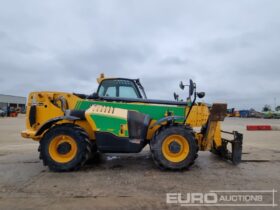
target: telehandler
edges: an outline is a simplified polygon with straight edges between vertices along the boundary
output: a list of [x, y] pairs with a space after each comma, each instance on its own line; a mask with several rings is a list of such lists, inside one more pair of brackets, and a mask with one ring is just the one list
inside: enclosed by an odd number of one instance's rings
[[186, 101], [172, 101], [147, 99], [143, 86], [138, 79], [116, 78], [106, 78], [103, 73], [96, 81], [100, 84], [96, 92], [90, 95], [59, 92], [30, 92], [28, 99], [26, 121], [26, 130], [21, 133], [24, 138], [31, 138], [39, 143], [40, 159], [53, 171], [68, 171], [77, 170], [98, 153], [138, 153], [149, 143], [152, 157], [156, 165], [161, 169], [180, 170], [189, 168], [194, 162], [198, 155], [198, 151], [209, 151], [237, 165], [241, 161], [243, 136], [236, 131], [226, 132], [234, 137], [230, 140], [222, 138], [221, 122], [225, 118], [227, 110], [227, 104], [215, 103], [211, 106], [201, 102], [197, 102], [196, 99], [204, 97], [205, 93], [196, 91], [196, 85], [191, 79], [189, 85], [180, 84], [180, 88], [184, 89], [188, 85], [188, 97]]

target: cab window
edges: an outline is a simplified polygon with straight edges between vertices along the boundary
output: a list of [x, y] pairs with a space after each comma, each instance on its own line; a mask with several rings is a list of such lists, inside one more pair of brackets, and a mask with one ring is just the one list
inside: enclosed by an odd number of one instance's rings
[[141, 96], [136, 87], [133, 81], [129, 80], [119, 79], [115, 80], [109, 79], [108, 80], [104, 80], [102, 81], [98, 90], [98, 95], [102, 97], [112, 97], [129, 98], [133, 98], [133, 99], [137, 98], [141, 98]]

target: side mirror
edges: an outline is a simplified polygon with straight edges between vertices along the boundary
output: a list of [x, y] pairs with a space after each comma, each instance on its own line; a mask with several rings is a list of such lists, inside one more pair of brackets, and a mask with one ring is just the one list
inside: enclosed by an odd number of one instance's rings
[[189, 90], [189, 96], [192, 96], [194, 92], [195, 87], [195, 83], [190, 79]]
[[178, 101], [179, 99], [179, 95], [174, 92], [174, 95], [173, 93], [175, 101]]
[[205, 92], [201, 92], [197, 93], [198, 98], [203, 98], [205, 96]]
[[182, 80], [179, 85], [179, 86], [183, 91], [184, 89], [185, 85], [184, 87]]

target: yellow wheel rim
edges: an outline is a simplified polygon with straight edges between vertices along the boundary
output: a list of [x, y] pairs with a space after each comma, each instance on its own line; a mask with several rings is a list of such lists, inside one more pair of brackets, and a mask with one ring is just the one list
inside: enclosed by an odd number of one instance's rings
[[183, 136], [174, 134], [175, 135], [171, 135], [164, 139], [164, 140], [162, 144], [162, 152], [165, 158], [169, 161], [177, 163], [182, 161], [186, 159], [189, 153], [189, 146], [188, 142]]
[[78, 148], [77, 149], [77, 145], [74, 139], [71, 137], [67, 135], [59, 135], [57, 136], [51, 140], [49, 147], [49, 153], [51, 158], [55, 161], [59, 163], [66, 163], [72, 160], [76, 156]]

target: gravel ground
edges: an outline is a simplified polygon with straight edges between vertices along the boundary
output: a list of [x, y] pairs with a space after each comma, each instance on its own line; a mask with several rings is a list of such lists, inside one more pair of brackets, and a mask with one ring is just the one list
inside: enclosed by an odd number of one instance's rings
[[[280, 125], [280, 120], [247, 119], [233, 118], [227, 119], [223, 124], [223, 130], [237, 130], [244, 133], [243, 162], [236, 167], [207, 152], [200, 152], [197, 161], [188, 171], [178, 172], [159, 171], [154, 165], [147, 146], [140, 154], [111, 154], [103, 155], [100, 162], [92, 165], [88, 165], [79, 171], [68, 173], [57, 173], [51, 172], [39, 161], [37, 149], [38, 143], [33, 141], [20, 138], [20, 132], [25, 126], [24, 115], [17, 118], [0, 118], [0, 209], [107, 209], [187, 209], [177, 204], [166, 204], [166, 193], [180, 193], [184, 195], [188, 193], [201, 192], [207, 193], [211, 190], [270, 190], [274, 189], [280, 191], [280, 131], [267, 131], [249, 132], [245, 131], [245, 124], [265, 124]], [[195, 209], [236, 209], [236, 207], [191, 207]], [[279, 204], [279, 191], [275, 195], [275, 203]], [[266, 209], [270, 207], [254, 207], [254, 209]], [[246, 209], [246, 207], [238, 207], [238, 209]]]

